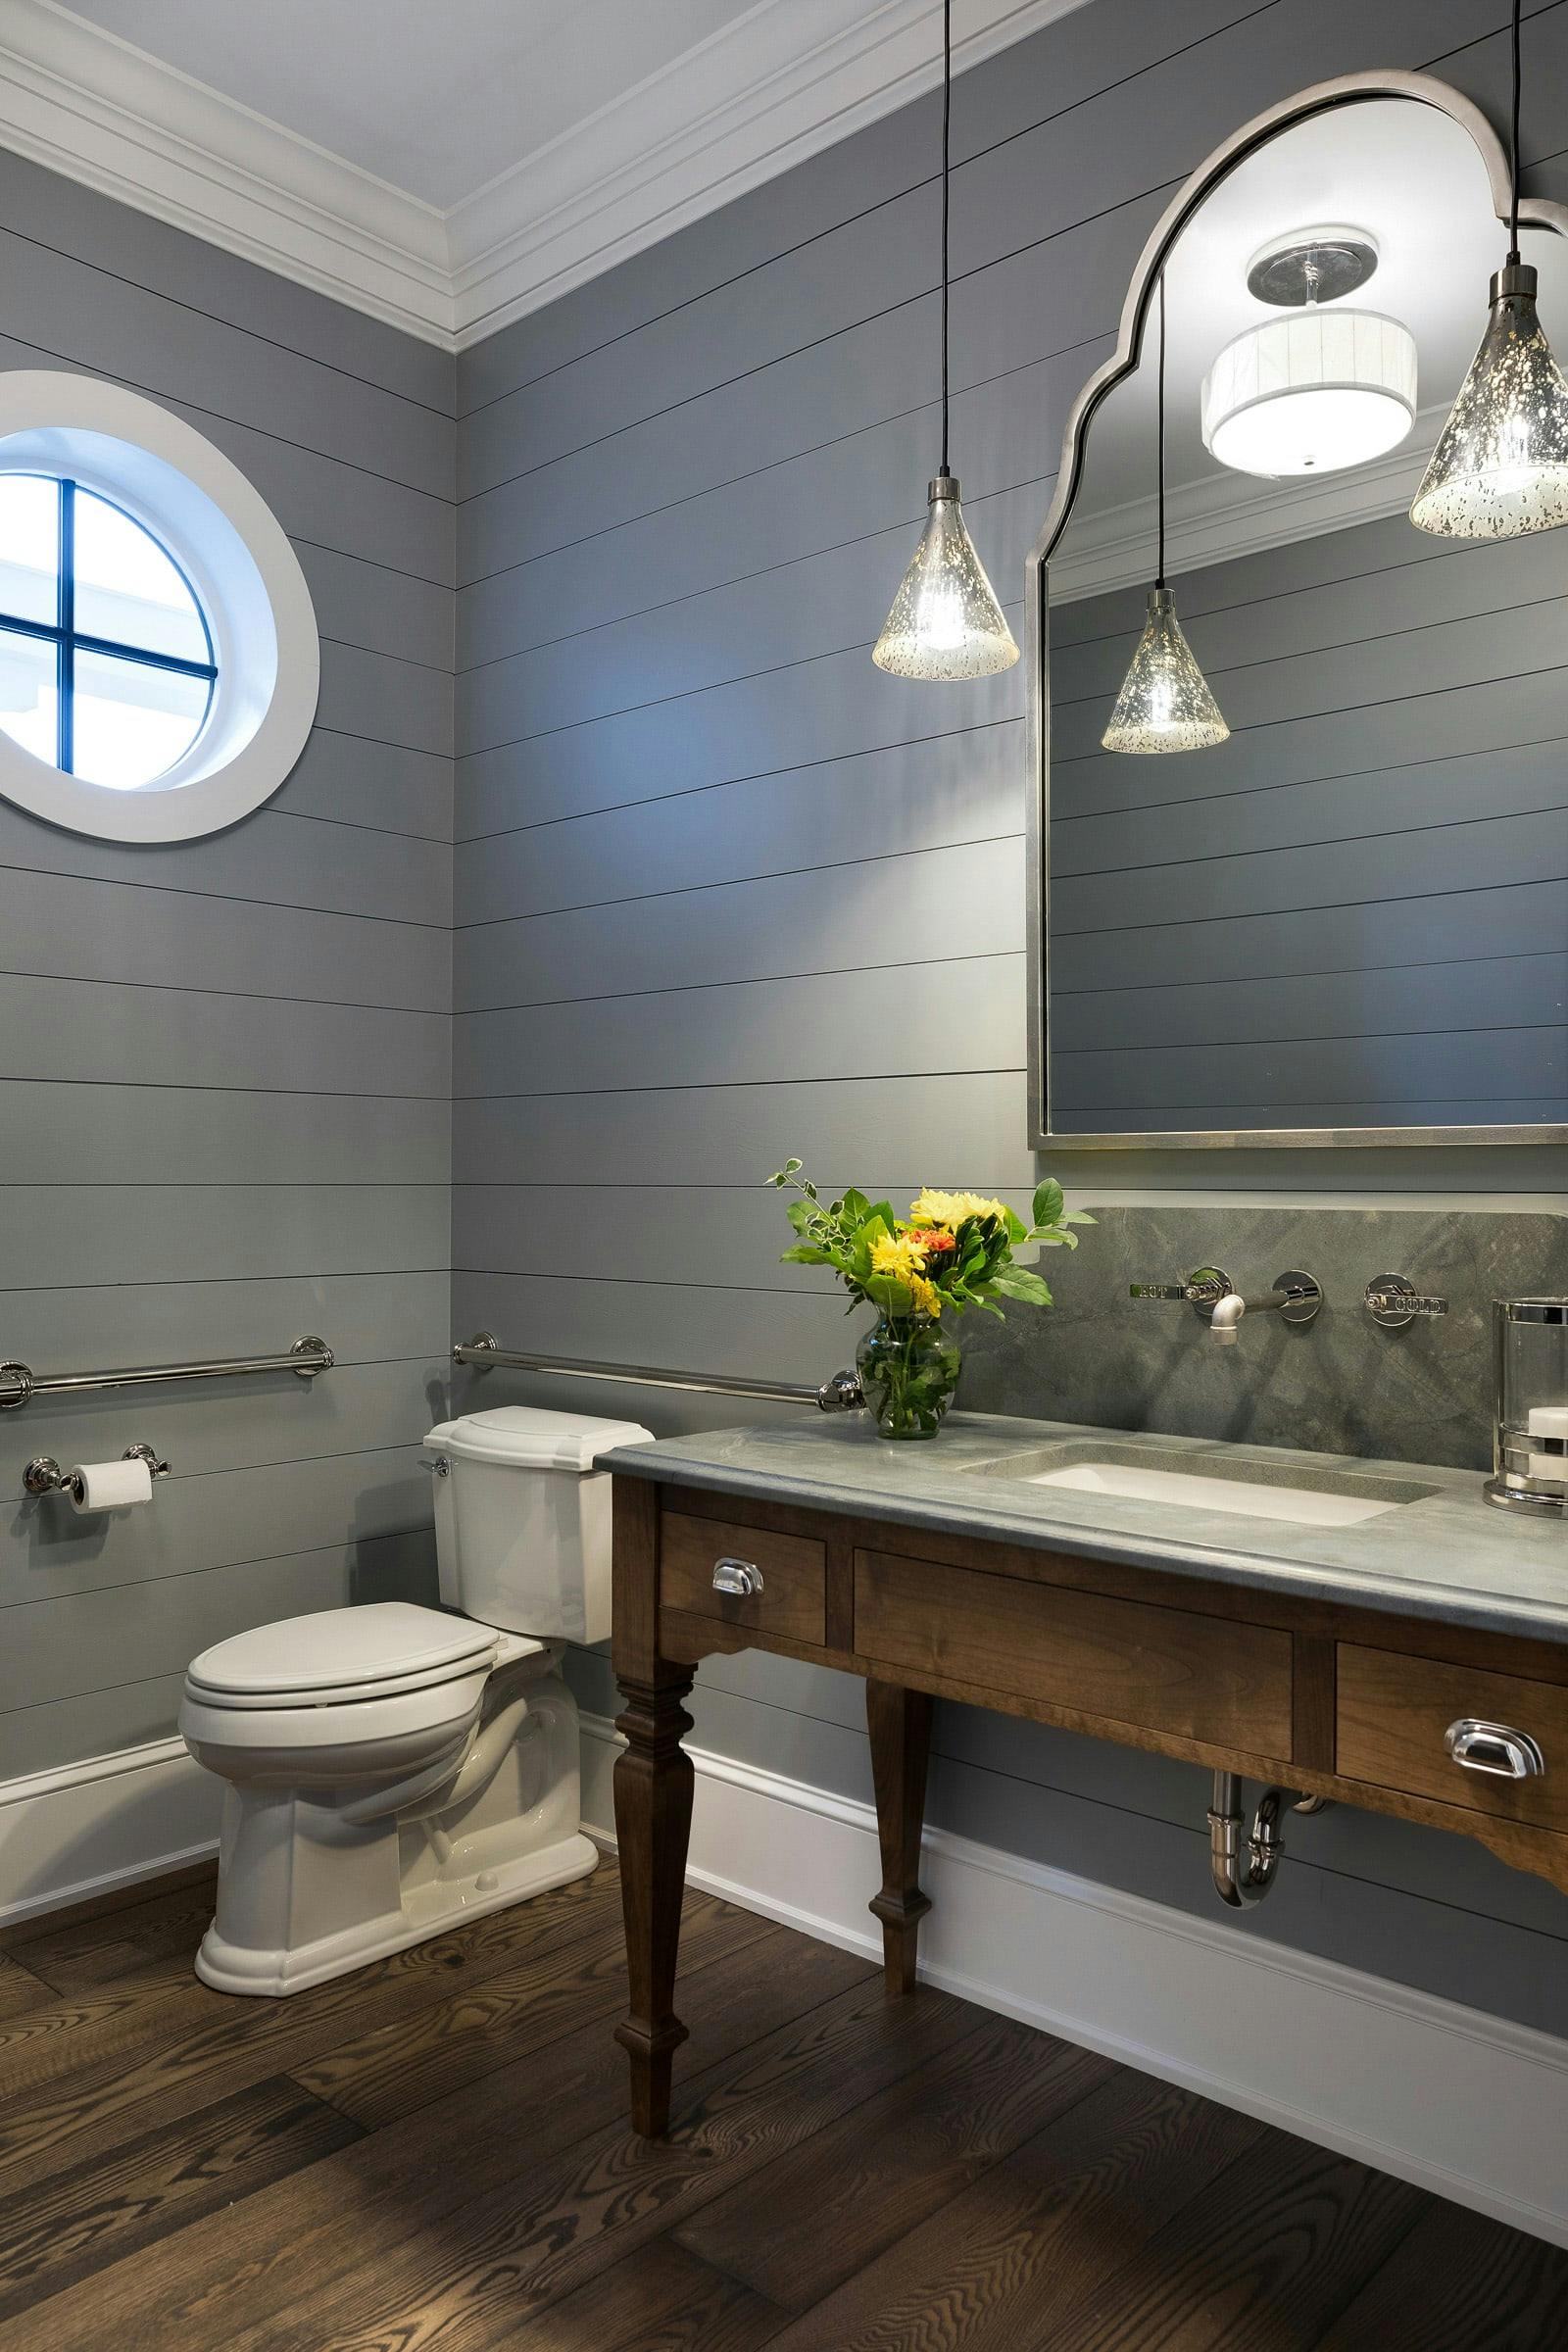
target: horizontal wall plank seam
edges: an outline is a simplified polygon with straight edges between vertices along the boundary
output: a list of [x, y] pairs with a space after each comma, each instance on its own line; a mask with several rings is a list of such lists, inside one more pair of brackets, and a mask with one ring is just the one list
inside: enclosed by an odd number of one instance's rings
[[[344, 1269], [306, 1266], [283, 1273], [173, 1276], [149, 1281], [144, 1277], [128, 1276], [121, 1280], [74, 1283], [55, 1282], [43, 1287], [49, 1294], [81, 1291], [203, 1288], [248, 1284], [269, 1284], [327, 1281], [410, 1280], [423, 1276], [442, 1277], [451, 1270], [444, 1264], [437, 1266], [403, 1265], [387, 1267]], [[40, 1293], [29, 1286], [10, 1286], [10, 1290], [0, 1287], [0, 1299], [18, 1289], [34, 1298]], [[423, 1356], [386, 1359], [364, 1359], [369, 1361], [424, 1361]], [[437, 1182], [420, 1189], [445, 1191], [445, 1185]], [[346, 1357], [342, 1361], [360, 1360]]]
[[455, 499], [342, 455], [238, 417], [182, 394], [175, 395], [134, 376], [108, 371], [74, 355], [26, 338], [26, 348], [67, 368], [122, 385], [165, 406], [177, 401], [178, 408], [256, 434], [278, 445], [287, 447], [428, 501], [433, 507], [454, 509]]
[[341, 561], [385, 572], [394, 578], [411, 580], [435, 589], [448, 597], [454, 593], [452, 582], [419, 572], [377, 557], [341, 548], [330, 543], [316, 540], [297, 530], [286, 533], [295, 548], [303, 547]]
[[[318, 632], [321, 645], [335, 645], [348, 650], [363, 651], [381, 661], [395, 663], [403, 667], [423, 669], [443, 678], [455, 675], [450, 665], [439, 662], [429, 662], [406, 654], [389, 652], [383, 647], [362, 645], [357, 641]], [[442, 595], [450, 595], [452, 590], [442, 587]], [[351, 557], [343, 556], [343, 561], [356, 561]], [[333, 729], [323, 731], [342, 732], [346, 730]]]
[[[1244, 736], [1285, 724], [1317, 723], [1330, 718], [1351, 716], [1368, 710], [1398, 710], [1402, 705], [1421, 703], [1451, 695], [1475, 692], [1474, 681], [1465, 681], [1455, 685], [1445, 685], [1424, 689], [1417, 693], [1331, 707], [1306, 712], [1298, 720], [1247, 722], [1231, 729], [1232, 736]], [[1550, 664], [1515, 672], [1503, 672], [1483, 681], [1488, 686], [1515, 685], [1538, 677], [1554, 677], [1566, 664]], [[1068, 755], [1053, 762], [1054, 769], [1066, 770], [1100, 759], [1102, 755], [1098, 749], [1089, 753]], [[595, 723], [591, 721], [577, 721], [577, 725]], [[857, 649], [852, 647], [843, 650], [848, 653]]]
[[[260, 1568], [287, 1562], [338, 1556], [352, 1544], [393, 1542], [433, 1533], [432, 1521], [414, 1521], [404, 1527], [380, 1531], [375, 1537], [348, 1538], [341, 1543], [281, 1554], [247, 1555], [159, 1577], [131, 1579], [122, 1585], [88, 1586], [74, 1592], [0, 1604], [0, 1618], [12, 1609], [46, 1606], [91, 1597], [96, 1599], [112, 1592], [147, 1591], [156, 1587], [189, 1584], [193, 1579], [226, 1573], [241, 1568]], [[66, 1695], [81, 1698], [95, 1696], [93, 1690]], [[284, 1463], [267, 1466], [285, 1469], [296, 1465]], [[241, 1473], [226, 1472], [210, 1475], [233, 1476]], [[138, 1676], [137, 1680], [158, 1679]]]
[[1315, 788], [1323, 784], [1346, 783], [1361, 777], [1398, 775], [1410, 767], [1433, 768], [1461, 760], [1483, 759], [1506, 750], [1544, 749], [1559, 743], [1568, 743], [1568, 736], [1551, 736], [1516, 744], [1488, 746], [1483, 750], [1434, 754], [1417, 761], [1401, 761], [1365, 769], [1334, 770], [1276, 783], [1244, 787], [1238, 792], [1189, 796], [1127, 804], [1102, 804], [1077, 814], [1052, 813], [1053, 828], [1080, 822], [1095, 822], [1115, 815], [1143, 816], [1153, 810], [1168, 808], [1196, 809], [1205, 806]]
[[[985, 721], [972, 721], [877, 746], [870, 753], [860, 749], [826, 755], [814, 760], [790, 761], [781, 765], [650, 795], [645, 798], [608, 804], [475, 834], [461, 836], [453, 844], [455, 850], [555, 827], [576, 824], [725, 790], [773, 777], [807, 773], [865, 757], [876, 757], [1005, 727], [1020, 727], [1025, 723], [1020, 715]], [[460, 755], [460, 768], [488, 754]]]
[[363, 1009], [373, 1012], [440, 1019], [455, 1018], [453, 1006], [396, 1003], [337, 996], [322, 998], [279, 991], [238, 990], [208, 984], [188, 987], [163, 980], [48, 971], [34, 967], [17, 968], [0, 965], [0, 979], [57, 982], [73, 986], [109, 988], [115, 990], [153, 990], [167, 994], [188, 994], [204, 998], [269, 1004], [311, 1004], [337, 1009]]
[[[1165, 993], [1175, 984], [1185, 992], [1202, 988], [1229, 988], [1260, 982], [1302, 982], [1341, 976], [1370, 975], [1379, 978], [1403, 972], [1431, 968], [1445, 970], [1469, 963], [1516, 960], [1512, 956], [1486, 955], [1420, 958], [1396, 963], [1336, 965], [1308, 970], [1269, 971], [1239, 970], [1213, 979], [1186, 979], [1180, 982], [1119, 982], [1110, 987], [1082, 989], [1052, 987], [1052, 1000], [1082, 996], [1099, 1000], [1152, 992]], [[1525, 951], [1525, 960], [1546, 952]]]
[[[1490, 810], [1478, 814], [1343, 835], [1311, 835], [1301, 840], [1143, 861], [1119, 861], [1104, 867], [1075, 868], [1059, 877], [1062, 882], [1076, 884], [1090, 879], [1168, 871], [1174, 866], [1207, 866], [1239, 860], [1293, 857], [1309, 850], [1413, 838], [1422, 835], [1454, 832], [1478, 825], [1512, 821]], [[1511, 813], [1521, 820], [1568, 812], [1568, 803], [1554, 802], [1544, 806]], [[1252, 797], [1249, 792], [1232, 796], [1242, 801]], [[1183, 918], [1179, 913], [1171, 919], [1179, 923]]]
[[[320, 916], [324, 919], [374, 923], [446, 934], [451, 926], [440, 922], [340, 906], [323, 906], [287, 900], [255, 897], [233, 892], [201, 890], [188, 885], [113, 876], [94, 876], [66, 866], [28, 865], [0, 860], [0, 873], [91, 883], [145, 892], [158, 892], [216, 903], [270, 907], [282, 911]], [[295, 812], [275, 810], [269, 813], [286, 822]], [[431, 846], [444, 849], [452, 845], [432, 841]], [[426, 839], [430, 837], [398, 835], [402, 839]], [[340, 820], [311, 819], [305, 821], [327, 823]], [[187, 993], [207, 994], [205, 989]]]
[[[569, 459], [575, 458], [722, 391], [726, 391], [851, 335], [862, 327], [932, 301], [940, 289], [935, 280], [912, 295], [875, 309], [851, 321], [693, 391], [581, 443], [573, 445], [456, 501], [461, 520], [462, 510]], [[983, 277], [994, 270], [1081, 231], [1085, 227], [1178, 190], [1186, 174], [1165, 179], [1079, 218], [1003, 254], [953, 274], [951, 284], [956, 286]], [[1114, 331], [1114, 318], [1099, 332]]]
[[908, 848], [845, 859], [827, 860], [806, 866], [772, 867], [706, 882], [670, 886], [650, 892], [629, 894], [616, 898], [568, 904], [453, 924], [454, 935], [493, 929], [503, 925], [549, 921], [564, 915], [752, 886], [757, 883], [946, 855], [973, 847], [994, 846], [1025, 838], [1017, 829], [932, 844], [918, 844]]
[[664, 983], [651, 988], [629, 989], [571, 996], [461, 1006], [452, 1015], [454, 1021], [469, 1021], [498, 1013], [527, 1010], [555, 1010], [581, 1004], [612, 1004], [619, 1002], [778, 985], [782, 983], [881, 971], [925, 970], [948, 964], [1022, 960], [1027, 950], [963, 951], [955, 955], [917, 958], [900, 958], [862, 964], [821, 966], [681, 983]]
[[[467, 424], [491, 407], [565, 371], [760, 273], [935, 182], [939, 174], [924, 172], [873, 203], [837, 218], [818, 230], [713, 283], [622, 330], [531, 376], [520, 377], [503, 391], [459, 412], [460, 422]], [[963, 168], [1070, 116], [1084, 105], [1097, 102], [1151, 71], [1158, 71], [1205, 40], [1225, 35], [1250, 19], [1266, 14], [1277, 0], [1263, 0], [1263, 5], [1247, 8], [1197, 42], [1183, 43], [1128, 75], [1119, 76], [1004, 136], [955, 158], [951, 175], [956, 179]], [[1545, 0], [1548, 6], [1560, 5], [1562, 0]]]
[[[647, 618], [749, 583], [820, 562], [829, 556], [862, 546], [891, 535], [917, 530], [924, 516], [906, 510], [887, 523], [845, 539], [829, 541], [801, 554], [737, 574], [729, 574], [683, 592], [549, 638], [531, 641], [460, 668], [455, 674], [460, 680]], [[1046, 475], [1032, 475], [972, 497], [965, 502], [971, 514], [993, 499], [1009, 497], [1055, 482], [1055, 471]], [[921, 407], [934, 410], [939, 404], [928, 403]]]
[[782, 1085], [861, 1086], [872, 1082], [946, 1079], [965, 1080], [985, 1076], [1020, 1075], [1024, 1065], [1004, 1064], [947, 1069], [873, 1070], [818, 1076], [793, 1076], [784, 1081], [773, 1077], [752, 1079], [691, 1080], [666, 1083], [570, 1089], [513, 1089], [490, 1093], [456, 1094], [452, 1100], [463, 1102], [570, 1101], [647, 1094], [722, 1093], [740, 1088], [773, 1090]]
[[1535, 1022], [1509, 1022], [1476, 1026], [1461, 1024], [1436, 1031], [1412, 1029], [1314, 1032], [1265, 1040], [1246, 1037], [1183, 1039], [1179, 1046], [1162, 1045], [1152, 1048], [1143, 1045], [1054, 1048], [1053, 1059], [1083, 1058], [1103, 1062], [1124, 1054], [1146, 1054], [1152, 1051], [1169, 1056], [1191, 1052], [1233, 1047], [1249, 1048], [1266, 1052], [1277, 1046], [1327, 1043], [1359, 1044], [1412, 1037], [1434, 1037], [1453, 1040], [1514, 1034], [1568, 1033], [1568, 1023], [1560, 1019]]
[[450, 1099], [447, 1094], [395, 1093], [382, 1089], [365, 1089], [260, 1085], [253, 1082], [234, 1085], [193, 1083], [188, 1077], [166, 1080], [129, 1079], [116, 1075], [75, 1076], [51, 1072], [44, 1078], [33, 1072], [13, 1073], [0, 1068], [0, 1082], [11, 1084], [43, 1084], [81, 1087], [112, 1087], [151, 1092], [180, 1092], [205, 1095], [278, 1096], [301, 1100], [428, 1102], [446, 1103]]
[[[325, 1453], [284, 1453], [273, 1457], [186, 1472], [173, 1465], [159, 1486], [189, 1487], [202, 1480], [229, 1478], [264, 1471], [365, 1458], [374, 1455], [405, 1454], [423, 1444], [423, 1434], [401, 1441], [344, 1448]], [[18, 1489], [6, 1498], [24, 1504], [30, 1500], [24, 1490]], [[429, 1358], [408, 1359], [425, 1365]], [[95, 1586], [94, 1591], [121, 1589]], [[4, 1605], [31, 1605], [24, 1602]], [[137, 1583], [148, 1580], [128, 1580]]]
[[[1527, 599], [1516, 605], [1490, 605], [1483, 615], [1467, 614], [1450, 619], [1425, 620], [1398, 628], [1373, 632], [1347, 640], [1330, 640], [1314, 644], [1298, 653], [1271, 654], [1225, 663], [1208, 662], [1204, 669], [1208, 677], [1238, 676], [1326, 655], [1338, 651], [1353, 651], [1394, 643], [1403, 638], [1426, 636], [1434, 631], [1468, 626], [1478, 618], [1489, 621], [1563, 604], [1560, 591], [1545, 596]], [[1100, 691], [1084, 696], [1054, 698], [1054, 708], [1069, 710], [1100, 703], [1106, 699]], [[1552, 674], [1559, 665], [1549, 664], [1525, 675]], [[1205, 611], [1201, 617], [1205, 622], [1216, 614]], [[1287, 598], [1302, 594], [1297, 589], [1286, 592]], [[1075, 640], [1072, 650], [1076, 656], [1080, 642]]]
[[[827, 648], [689, 688], [627, 705], [621, 705], [582, 717], [473, 747], [460, 756], [467, 760], [566, 735], [653, 710], [694, 701], [767, 677], [809, 668], [860, 652], [870, 653], [875, 637]], [[999, 598], [1004, 612], [1022, 612], [1022, 596]]]
[[256, 344], [268, 346], [351, 382], [357, 382], [380, 396], [433, 416], [449, 427], [458, 421], [455, 410], [443, 409], [335, 361], [323, 359], [318, 351], [297, 345], [170, 293], [167, 289], [113, 268], [91, 254], [40, 238], [34, 233], [8, 226], [4, 233], [8, 237], [128, 287], [155, 302], [167, 304]]
[[[1390, 903], [1384, 891], [1369, 898], [1316, 902], [1270, 911], [1271, 920], [1281, 913], [1298, 914], [1333, 910], [1353, 906], [1385, 906]], [[1432, 891], [1408, 891], [1400, 894], [1399, 905], [1411, 904], [1424, 899], [1479, 896], [1496, 890], [1520, 888], [1516, 882], [1470, 885], [1461, 892], [1448, 888]], [[1129, 924], [1098, 923], [1092, 933], [1079, 933], [1057, 924], [1057, 934], [1064, 938], [1102, 936], [1114, 932], [1133, 932], [1177, 926], [1169, 916], [1153, 925], [1145, 920]], [[1234, 924], [1238, 918], [1233, 911], [1202, 915], [1187, 915], [1177, 918], [1181, 926], [1194, 928], [1214, 923]], [[1531, 877], [1535, 883], [1568, 880], [1567, 873]]]
[[711, 1292], [745, 1295], [755, 1292], [792, 1298], [836, 1298], [837, 1291], [833, 1280], [824, 1280], [817, 1289], [797, 1281], [772, 1284], [752, 1283], [676, 1281], [665, 1275], [594, 1274], [574, 1266], [566, 1276], [557, 1268], [498, 1267], [455, 1265], [452, 1273], [471, 1279], [498, 1280], [568, 1280], [604, 1286], [673, 1289], [685, 1292]]
[[[473, 591], [659, 515], [688, 510], [694, 499], [711, 497], [869, 435], [890, 425], [938, 411], [940, 400], [926, 400], [903, 409], [882, 413], [851, 428], [755, 466], [703, 485], [702, 490], [636, 512], [491, 571], [466, 576], [458, 590], [460, 599]], [[1050, 360], [1064, 358], [1108, 339], [1104, 333], [1096, 333], [1023, 361], [988, 376], [963, 382], [953, 389], [955, 401], [1037, 368]], [[662, 609], [657, 605], [641, 611]], [[470, 669], [488, 666], [479, 662]], [[469, 668], [456, 674], [469, 675]]]

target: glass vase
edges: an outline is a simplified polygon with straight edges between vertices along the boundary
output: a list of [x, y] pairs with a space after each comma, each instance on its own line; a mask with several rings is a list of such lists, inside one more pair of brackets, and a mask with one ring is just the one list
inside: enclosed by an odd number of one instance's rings
[[865, 1399], [881, 1439], [918, 1440], [934, 1438], [953, 1400], [961, 1368], [961, 1349], [937, 1319], [923, 1313], [902, 1316], [883, 1315], [859, 1338], [856, 1359]]

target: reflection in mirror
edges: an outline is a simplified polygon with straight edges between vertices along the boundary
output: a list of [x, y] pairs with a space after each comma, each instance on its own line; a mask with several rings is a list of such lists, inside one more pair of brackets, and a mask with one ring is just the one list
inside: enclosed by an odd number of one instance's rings
[[[1408, 509], [1485, 325], [1486, 284], [1506, 249], [1482, 152], [1466, 123], [1412, 95], [1379, 95], [1292, 122], [1217, 179], [1167, 253], [1167, 571], [1193, 652], [1232, 731], [1227, 742], [1152, 759], [1121, 756], [1102, 743], [1156, 579], [1156, 304], [1150, 302], [1141, 362], [1091, 409], [1075, 498], [1042, 570], [1040, 672], [1042, 764], [1041, 1138], [1419, 1142], [1431, 1128], [1540, 1138], [1568, 1116], [1568, 529], [1499, 540], [1447, 540], [1414, 528]], [[1526, 218], [1523, 256], [1540, 270], [1540, 317], [1558, 353], [1568, 350], [1568, 239]]]

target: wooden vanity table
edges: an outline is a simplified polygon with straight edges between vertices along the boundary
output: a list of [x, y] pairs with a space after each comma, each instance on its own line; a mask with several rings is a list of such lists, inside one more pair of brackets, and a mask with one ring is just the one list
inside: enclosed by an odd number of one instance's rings
[[[1568, 1891], [1568, 1529], [1522, 1529], [1481, 1503], [1479, 1477], [1381, 1464], [1387, 1479], [1431, 1480], [1420, 1502], [1376, 1520], [1369, 1568], [1324, 1564], [1363, 1530], [1317, 1546], [1295, 1531], [1270, 1559], [1254, 1522], [1229, 1521], [1234, 1553], [1219, 1551], [1208, 1512], [1199, 1540], [1051, 1522], [1040, 1489], [1000, 1502], [997, 1481], [936, 1475], [922, 1462], [905, 1481], [865, 1432], [727, 1432], [623, 1450], [614, 1456], [614, 1670], [625, 1699], [614, 1787], [632, 2006], [616, 2035], [630, 2054], [634, 2128], [658, 2135], [668, 2126], [672, 2053], [686, 2035], [674, 2007], [678, 1933], [695, 1776], [680, 1742], [692, 1724], [683, 1704], [704, 1656], [757, 1647], [863, 1678], [883, 1872], [869, 1908], [882, 1924], [888, 1991], [913, 1989], [922, 1894], [918, 1867], [933, 1697], [960, 1700], [1466, 1835]], [[1549, 1769], [1523, 1779], [1456, 1763], [1445, 1744], [1450, 1726], [1467, 1717], [1528, 1735]], [[1481, 1564], [1473, 1596], [1442, 1565], [1469, 1558]], [[812, 1449], [820, 1451], [823, 1484], [809, 1488]], [[990, 1423], [1040, 1437], [1047, 1425]]]

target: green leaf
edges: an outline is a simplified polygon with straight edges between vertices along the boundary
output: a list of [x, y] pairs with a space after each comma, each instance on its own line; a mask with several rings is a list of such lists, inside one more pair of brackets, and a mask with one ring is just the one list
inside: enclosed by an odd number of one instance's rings
[[823, 1264], [836, 1265], [838, 1261], [830, 1250], [814, 1245], [796, 1245], [785, 1250], [780, 1256], [779, 1263]]
[[1039, 1276], [1020, 1268], [1009, 1268], [1000, 1270], [994, 1279], [994, 1288], [1006, 1298], [1049, 1307], [1053, 1302], [1052, 1292]]
[[1032, 1205], [1032, 1222], [1038, 1228], [1057, 1225], [1061, 1219], [1064, 1206], [1064, 1197], [1061, 1186], [1052, 1178], [1041, 1181], [1034, 1194]]

